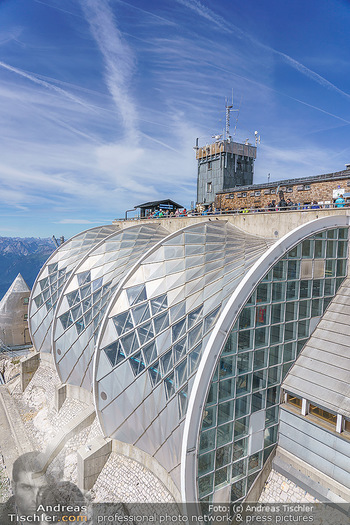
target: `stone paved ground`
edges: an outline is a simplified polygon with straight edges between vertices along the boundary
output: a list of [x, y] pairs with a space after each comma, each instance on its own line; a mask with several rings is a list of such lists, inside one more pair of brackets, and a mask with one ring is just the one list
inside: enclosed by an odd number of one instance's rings
[[126, 503], [173, 503], [174, 499], [160, 481], [148, 470], [139, 463], [127, 457], [112, 452], [106, 464], [96, 482], [91, 493], [92, 500], [95, 502], [116, 502], [120, 501]]
[[274, 503], [278, 502], [289, 503], [318, 503], [319, 501], [304, 490], [288, 479], [274, 470], [272, 470], [266, 482], [258, 502], [265, 503]]
[[2, 503], [6, 502], [8, 498], [12, 495], [12, 493], [10, 485], [9, 474], [4, 463], [3, 458], [3, 457], [0, 450], [0, 503]]

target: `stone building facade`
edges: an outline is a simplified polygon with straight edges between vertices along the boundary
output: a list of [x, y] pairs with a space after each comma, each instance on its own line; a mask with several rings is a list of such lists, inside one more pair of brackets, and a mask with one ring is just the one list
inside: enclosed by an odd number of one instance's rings
[[263, 184], [257, 184], [232, 188], [230, 191], [226, 191], [218, 192], [215, 199], [215, 205], [217, 209], [223, 210], [246, 209], [244, 208], [255, 209], [267, 207], [269, 203], [274, 199], [278, 205], [282, 191], [286, 201], [289, 197], [292, 202], [302, 206], [310, 204], [315, 201], [319, 204], [326, 206], [333, 204], [338, 195], [343, 194], [345, 199], [350, 201], [350, 166], [347, 165], [347, 169], [342, 171], [306, 178], [302, 178], [285, 180]]

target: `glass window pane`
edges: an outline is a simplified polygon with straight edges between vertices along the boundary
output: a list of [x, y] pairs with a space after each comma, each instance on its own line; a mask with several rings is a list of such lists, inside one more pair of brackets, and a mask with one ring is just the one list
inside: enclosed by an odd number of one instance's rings
[[232, 461], [235, 461], [246, 456], [247, 455], [248, 445], [248, 438], [241, 439], [243, 440], [238, 441], [233, 444], [233, 450]]
[[298, 303], [296, 302], [287, 302], [285, 306], [285, 320], [286, 322], [290, 321], [295, 320], [297, 319]]
[[[248, 394], [251, 392], [251, 386], [252, 374], [248, 374], [246, 375], [237, 377], [236, 384], [237, 384], [236, 389], [236, 396], [238, 396]], [[239, 417], [246, 414], [239, 414], [241, 415], [236, 415], [236, 417]]]
[[268, 345], [269, 327], [264, 327], [266, 328], [257, 328], [255, 331], [255, 348], [263, 347]]
[[325, 279], [324, 288], [324, 294], [325, 296], [332, 295], [334, 294], [335, 282], [335, 280], [333, 279]]
[[288, 258], [300, 258], [301, 254], [301, 246], [299, 243], [298, 245], [291, 249], [288, 253]]
[[245, 417], [243, 418], [235, 421], [234, 426], [234, 441], [236, 441], [247, 435], [248, 435], [249, 427], [249, 417]]
[[268, 385], [269, 387], [273, 385], [278, 383], [280, 380], [280, 370], [281, 370], [279, 366], [274, 366], [276, 367], [269, 368], [268, 375]]
[[244, 496], [246, 495], [245, 486], [245, 480], [241, 480], [236, 483], [233, 484], [231, 488], [231, 502], [235, 502], [240, 499]]
[[336, 258], [336, 256], [337, 242], [335, 241], [328, 240], [327, 243], [326, 257], [329, 258]]
[[199, 452], [200, 454], [207, 451], [212, 450], [215, 448], [215, 429], [212, 429], [205, 432], [201, 432], [200, 437], [200, 443]]
[[323, 239], [316, 239], [315, 242], [315, 248], [314, 257], [317, 258], [323, 258], [325, 257], [325, 253], [326, 241]]
[[280, 323], [284, 321], [284, 305], [282, 304], [274, 304], [272, 305], [271, 316], [271, 324]]
[[347, 259], [337, 260], [337, 268], [336, 273], [337, 271], [337, 276], [346, 276], [347, 274]]
[[270, 312], [270, 306], [268, 305], [260, 306], [260, 305], [256, 307], [256, 327], [263, 326], [269, 324], [270, 320], [269, 316]]
[[306, 320], [299, 321], [298, 326], [298, 338], [308, 337], [309, 335], [309, 319], [304, 319]]
[[284, 339], [285, 341], [289, 341], [295, 339], [296, 339], [297, 323], [295, 322], [291, 323], [286, 323], [285, 326], [284, 335]]
[[298, 279], [300, 276], [300, 261], [298, 260], [288, 260], [288, 265], [287, 280]]
[[309, 298], [311, 297], [312, 285], [312, 281], [310, 280], [301, 280], [300, 283], [300, 298]]
[[206, 404], [208, 406], [212, 404], [216, 404], [217, 402], [218, 383], [216, 382], [212, 382], [210, 387]]
[[232, 445], [227, 445], [225, 446], [217, 449], [216, 452], [216, 468], [220, 468], [230, 463], [231, 463], [232, 453]]
[[220, 381], [219, 386], [219, 401], [223, 401], [228, 399], [232, 399], [234, 398], [235, 388], [235, 378], [231, 378], [223, 381]]
[[271, 285], [270, 283], [260, 283], [258, 287], [256, 292], [257, 296], [256, 301], [258, 303], [266, 303], [270, 301]]
[[338, 241], [338, 247], [337, 254], [338, 258], [343, 258], [347, 257], [347, 241], [341, 242], [343, 241]]
[[279, 364], [282, 362], [282, 354], [283, 346], [281, 345], [277, 345], [279, 346], [274, 346], [270, 347], [269, 352], [269, 366], [271, 366]]
[[276, 283], [273, 283], [272, 288], [272, 302], [278, 302], [283, 301], [285, 300], [286, 290], [286, 283], [284, 282], [280, 282]]
[[265, 405], [265, 391], [261, 391], [263, 392], [257, 392], [253, 393], [252, 397], [251, 410], [252, 413], [263, 409]]
[[280, 399], [280, 387], [278, 386], [273, 386], [267, 390], [267, 407], [269, 407], [276, 404], [279, 404]]
[[202, 429], [206, 429], [215, 426], [216, 422], [216, 412], [217, 406], [212, 406], [214, 407], [206, 407], [203, 413]]
[[283, 325], [281, 324], [279, 325], [275, 325], [271, 326], [270, 331], [271, 329], [270, 340], [270, 344], [272, 345], [277, 344], [282, 342], [283, 338]]
[[238, 461], [232, 465], [232, 481], [238, 480], [246, 475], [247, 467], [247, 461], [248, 460], [245, 459]]
[[336, 272], [336, 260], [330, 259], [326, 261], [325, 276], [328, 277], [334, 277]]
[[239, 321], [239, 329], [249, 328], [254, 326], [254, 308], [250, 307], [251, 308], [244, 308], [240, 316]]
[[323, 311], [322, 307], [323, 301], [322, 299], [313, 299], [312, 302], [311, 317], [316, 317], [322, 315]]
[[210, 472], [214, 469], [214, 452], [209, 452], [209, 453], [199, 456], [198, 461], [198, 475], [201, 476]]
[[294, 342], [290, 343], [288, 343], [284, 345], [283, 360], [285, 362], [295, 359], [296, 355], [296, 343]]
[[309, 300], [305, 300], [307, 301], [300, 301], [299, 306], [299, 319], [310, 317], [311, 301]]
[[241, 351], [248, 350], [253, 348], [253, 338], [254, 332], [253, 330], [249, 330], [247, 331], [240, 331], [238, 334], [238, 349], [239, 353]]
[[214, 476], [213, 474], [209, 474], [199, 479], [198, 481], [199, 497], [202, 497], [212, 492], [213, 490], [213, 486]]
[[223, 357], [220, 359], [219, 370], [219, 375], [220, 379], [227, 378], [233, 375], [235, 375], [235, 356], [226, 356], [228, 357]]
[[226, 354], [236, 353], [237, 351], [238, 334], [237, 331], [231, 331], [231, 332], [225, 345], [225, 347], [223, 351], [223, 355]]
[[313, 281], [312, 296], [315, 297], [321, 297], [323, 294], [323, 289], [324, 281], [322, 280], [318, 280], [318, 279]]
[[235, 404], [235, 418], [238, 418], [244, 416], [248, 414], [250, 409], [250, 396], [244, 396], [246, 397], [237, 398]]
[[287, 283], [286, 300], [294, 300], [298, 299], [298, 281], [288, 281]]
[[302, 242], [302, 257], [305, 258], [311, 258], [313, 257], [314, 245], [314, 241], [309, 239], [306, 240]]
[[272, 271], [273, 275], [273, 280], [275, 281], [284, 280], [286, 277], [286, 261], [284, 260], [282, 260], [275, 264]]
[[228, 467], [225, 467], [221, 469], [216, 471], [215, 474], [215, 488], [216, 488], [224, 484], [227, 484], [229, 480], [229, 471]]
[[271, 408], [268, 408], [266, 411], [266, 417], [265, 422], [266, 420], [266, 426], [268, 426], [274, 424], [278, 422], [279, 408], [279, 406], [278, 405]]
[[348, 239], [348, 228], [339, 228], [338, 231], [338, 238], [341, 239]]
[[234, 404], [233, 399], [229, 401], [224, 403], [219, 404], [218, 407], [218, 423], [219, 425], [231, 421], [233, 418], [233, 412]]
[[261, 370], [260, 370], [253, 373], [252, 383], [252, 387], [253, 391], [257, 390], [261, 390], [266, 387], [266, 384], [267, 370], [265, 369]]
[[258, 350], [254, 352], [254, 370], [258, 370], [267, 366], [267, 363], [268, 349], [264, 349], [262, 350]]
[[230, 423], [222, 425], [217, 428], [217, 447], [219, 447], [223, 445], [232, 441], [233, 437], [233, 424], [231, 421]]
[[253, 352], [248, 352], [246, 353], [237, 355], [237, 374], [243, 374], [251, 371], [252, 369], [252, 364]]

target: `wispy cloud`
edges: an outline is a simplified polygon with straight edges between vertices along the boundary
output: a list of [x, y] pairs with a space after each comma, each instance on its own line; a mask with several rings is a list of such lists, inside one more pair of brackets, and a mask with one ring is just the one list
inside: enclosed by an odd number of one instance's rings
[[122, 118], [124, 125], [126, 138], [134, 140], [137, 140], [136, 112], [134, 104], [129, 94], [130, 88], [130, 83], [134, 68], [135, 61], [132, 52], [122, 36], [116, 25], [114, 15], [109, 5], [106, 0], [82, 0], [81, 4], [95, 40], [103, 56], [105, 63], [105, 77], [108, 88], [113, 98], [118, 111]]

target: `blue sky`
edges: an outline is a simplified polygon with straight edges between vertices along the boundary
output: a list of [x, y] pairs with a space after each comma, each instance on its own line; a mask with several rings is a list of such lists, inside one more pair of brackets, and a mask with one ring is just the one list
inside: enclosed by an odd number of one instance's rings
[[[350, 161], [350, 33], [350, 2], [341, 0], [246, 1], [230, 0], [127, 0], [0, 0], [0, 161], [1, 217], [0, 236], [70, 236], [80, 231], [124, 216], [125, 210], [148, 200], [171, 198], [187, 207], [196, 199], [196, 164], [193, 147], [197, 136], [203, 145], [223, 129], [225, 100], [233, 91], [235, 108], [240, 108], [235, 139], [254, 141], [255, 129], [262, 136], [255, 167], [255, 182], [264, 182], [271, 173], [271, 181], [337, 171]], [[235, 127], [236, 112], [232, 118], [231, 131]]]

